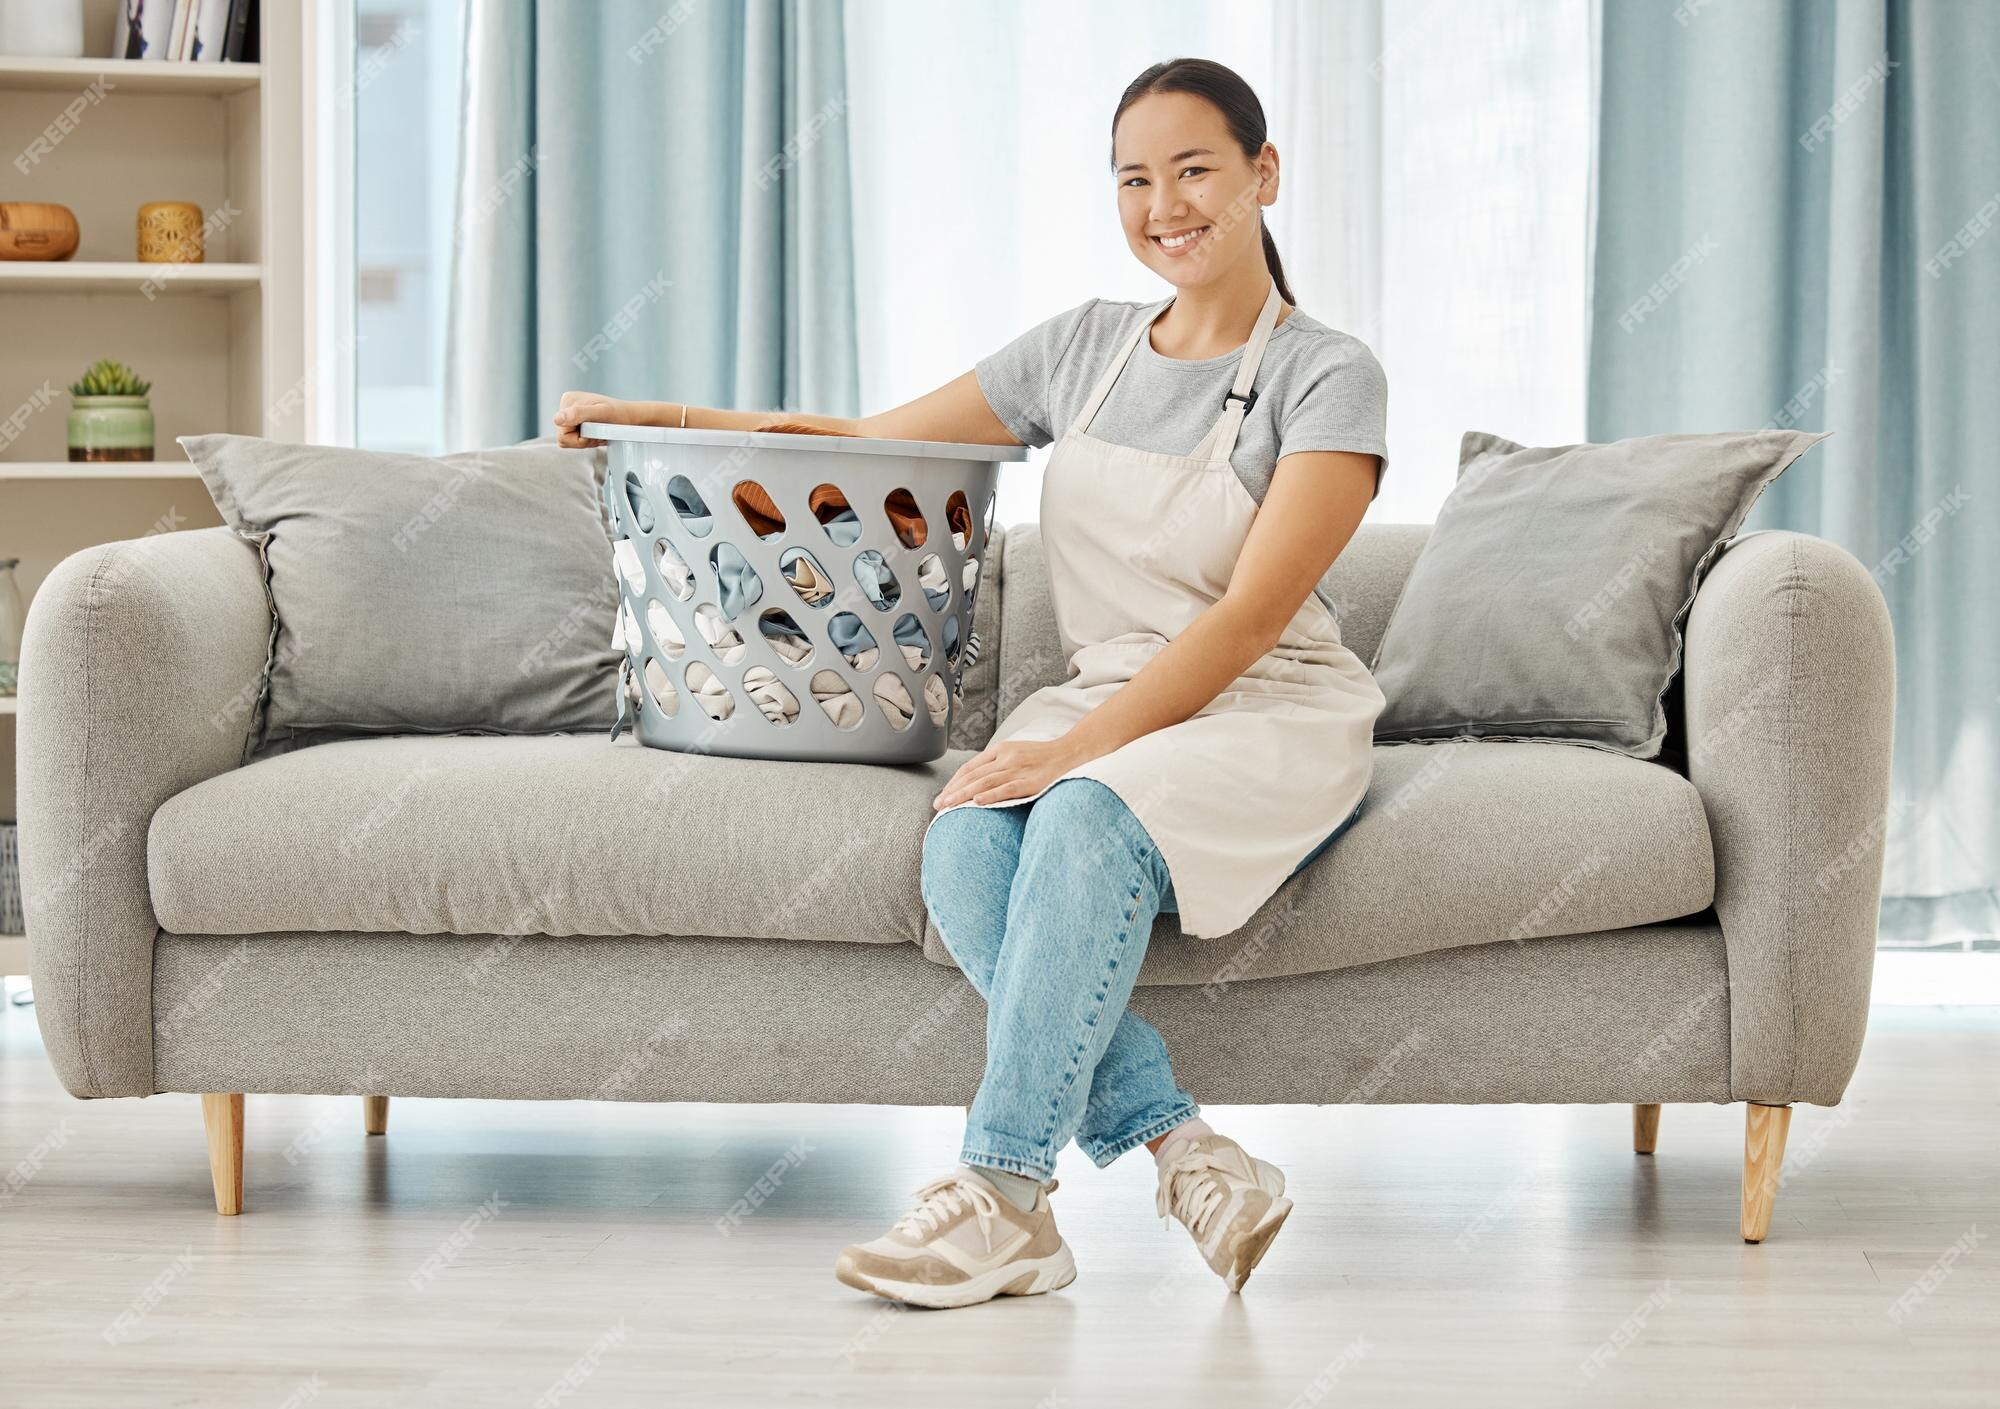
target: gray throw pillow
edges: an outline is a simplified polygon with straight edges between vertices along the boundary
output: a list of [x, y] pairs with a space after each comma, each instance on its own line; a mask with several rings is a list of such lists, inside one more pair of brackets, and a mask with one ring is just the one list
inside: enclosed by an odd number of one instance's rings
[[604, 452], [533, 444], [436, 457], [284, 443], [236, 434], [180, 437], [227, 525], [260, 549], [275, 626], [263, 680], [253, 683], [262, 717], [252, 726], [246, 759], [336, 738], [388, 733], [540, 733], [609, 729], [616, 716], [616, 655], [610, 647], [618, 598], [600, 496], [605, 470]]
[[1660, 755], [1668, 726], [1664, 696], [1681, 663], [1683, 623], [1702, 575], [1769, 482], [1826, 434], [1772, 429], [1737, 433], [1660, 435], [1603, 443], [1532, 449], [1482, 432], [1464, 436], [1457, 481], [1405, 583], [1370, 667], [1387, 703], [1373, 730], [1378, 742], [1421, 741], [1462, 736], [1581, 744], [1650, 760]]

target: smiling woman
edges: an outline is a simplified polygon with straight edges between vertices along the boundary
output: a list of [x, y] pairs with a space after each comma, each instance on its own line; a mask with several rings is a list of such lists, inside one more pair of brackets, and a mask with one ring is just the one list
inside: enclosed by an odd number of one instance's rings
[[1112, 116], [1114, 198], [1127, 247], [1173, 291], [1160, 301], [1090, 300], [1031, 329], [944, 386], [901, 406], [863, 418], [718, 408], [566, 392], [553, 418], [564, 444], [586, 444], [586, 423], [655, 424], [705, 430], [768, 430], [778, 422], [887, 439], [1054, 446], [1043, 473], [1039, 534], [1067, 676], [1023, 697], [938, 792], [924, 840], [921, 886], [942, 938], [989, 1007], [986, 1068], [955, 1171], [933, 1182], [887, 1235], [842, 1251], [835, 1273], [845, 1283], [893, 1299], [944, 1307], [1058, 1289], [1075, 1275], [1044, 1195], [1058, 1152], [1074, 1139], [1099, 1166], [1144, 1143], [1160, 1157], [1158, 1207], [1179, 1217], [1231, 1289], [1240, 1288], [1289, 1213], [1282, 1173], [1209, 1128], [1176, 1082], [1160, 1035], [1126, 1007], [1157, 913], [1176, 913], [1187, 936], [1232, 933], [1357, 816], [1372, 773], [1371, 729], [1386, 701], [1363, 663], [1345, 645], [1325, 578], [1376, 494], [1386, 459], [1384, 377], [1368, 346], [1295, 307], [1262, 212], [1278, 200], [1280, 161], [1257, 97], [1234, 71], [1206, 59], [1178, 59], [1150, 67], [1125, 88]]

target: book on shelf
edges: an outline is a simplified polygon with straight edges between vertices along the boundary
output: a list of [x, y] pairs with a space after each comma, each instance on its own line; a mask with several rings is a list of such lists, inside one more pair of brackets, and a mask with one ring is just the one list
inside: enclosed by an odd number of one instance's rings
[[256, 62], [257, 56], [259, 0], [123, 0], [125, 25], [120, 51], [122, 58], [195, 62]]

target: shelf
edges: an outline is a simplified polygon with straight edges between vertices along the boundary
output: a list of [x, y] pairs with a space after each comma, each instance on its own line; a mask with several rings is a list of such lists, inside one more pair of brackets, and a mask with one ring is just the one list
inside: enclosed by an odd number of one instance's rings
[[257, 89], [261, 80], [261, 65], [253, 63], [206, 63], [101, 59], [69, 59], [0, 57], [0, 91], [81, 91], [102, 75], [109, 93], [229, 94]]
[[54, 262], [0, 261], [0, 291], [9, 288], [32, 292], [137, 292], [156, 283], [160, 295], [191, 294], [220, 295], [258, 287], [262, 266], [242, 263], [156, 264], [133, 262], [87, 261]]
[[165, 461], [84, 462], [55, 461], [39, 462], [0, 462], [0, 480], [18, 479], [33, 480], [93, 480], [182, 479], [199, 478], [199, 473], [193, 463]]
[[0, 974], [28, 975], [30, 971], [30, 947], [27, 938], [23, 935], [0, 933]]
[[18, 696], [0, 696], [0, 715], [12, 715], [18, 713]]

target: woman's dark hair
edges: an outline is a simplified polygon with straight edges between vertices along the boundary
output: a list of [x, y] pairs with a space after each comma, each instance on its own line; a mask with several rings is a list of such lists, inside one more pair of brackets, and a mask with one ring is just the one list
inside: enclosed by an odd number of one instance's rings
[[[1250, 86], [1234, 71], [1209, 59], [1177, 58], [1152, 65], [1126, 87], [1114, 113], [1112, 129], [1115, 138], [1117, 123], [1129, 106], [1143, 96], [1155, 93], [1185, 93], [1207, 100], [1222, 113], [1233, 138], [1247, 157], [1255, 159], [1268, 137], [1263, 107]], [[1297, 303], [1288, 284], [1273, 237], [1265, 224], [1259, 207], [1259, 226], [1267, 265], [1282, 299], [1296, 307]], [[1111, 160], [1115, 171], [1115, 152]]]

